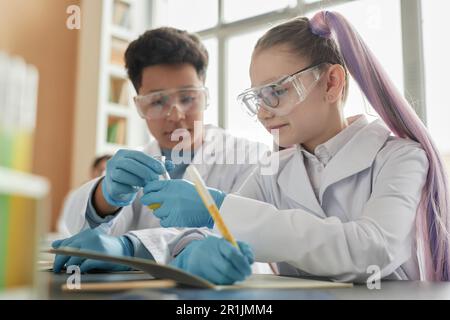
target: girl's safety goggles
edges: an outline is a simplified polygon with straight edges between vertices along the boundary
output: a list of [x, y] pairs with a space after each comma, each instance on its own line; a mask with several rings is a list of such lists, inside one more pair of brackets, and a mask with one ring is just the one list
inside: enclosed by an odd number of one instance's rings
[[239, 95], [237, 99], [241, 104], [245, 106], [249, 114], [253, 116], [257, 114], [260, 107], [261, 107], [278, 116], [288, 115], [297, 104], [305, 100], [311, 91], [320, 79], [323, 73], [324, 67], [329, 63], [321, 63], [300, 70], [288, 76], [284, 76], [278, 80], [269, 84], [264, 85], [248, 89]]
[[171, 89], [154, 92], [146, 95], [139, 95], [133, 98], [139, 114], [142, 118], [150, 120], [166, 118], [170, 115], [174, 107], [185, 114], [193, 114], [205, 110], [208, 104], [209, 96], [208, 89], [205, 87], [190, 87], [186, 88]]

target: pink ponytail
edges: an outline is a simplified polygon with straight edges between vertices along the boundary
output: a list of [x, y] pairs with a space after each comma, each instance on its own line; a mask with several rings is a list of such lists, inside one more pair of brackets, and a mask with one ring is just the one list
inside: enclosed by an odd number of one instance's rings
[[359, 35], [346, 19], [340, 13], [323, 11], [316, 14], [310, 21], [311, 30], [313, 34], [326, 38], [334, 39], [338, 46], [346, 66], [375, 110], [396, 136], [413, 140], [421, 144], [427, 155], [429, 162], [429, 170], [417, 212], [416, 224], [417, 230], [417, 243], [419, 251], [423, 256], [426, 280], [443, 280], [448, 281], [450, 276], [449, 255], [449, 221], [448, 217], [449, 207], [448, 178], [445, 171], [442, 159], [427, 130], [410, 105], [394, 85], [376, 58]]

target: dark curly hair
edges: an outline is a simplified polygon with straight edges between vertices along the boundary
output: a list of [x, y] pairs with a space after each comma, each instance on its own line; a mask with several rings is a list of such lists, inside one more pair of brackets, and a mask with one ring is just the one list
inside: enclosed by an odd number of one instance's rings
[[205, 81], [208, 62], [208, 52], [196, 34], [189, 33], [185, 31], [169, 27], [160, 27], [162, 28], [153, 29], [145, 32], [137, 39], [130, 43], [125, 53], [125, 64], [129, 77], [137, 92], [141, 86], [143, 69], [150, 66], [162, 64], [181, 64], [185, 63], [190, 64], [195, 68], [199, 78]]

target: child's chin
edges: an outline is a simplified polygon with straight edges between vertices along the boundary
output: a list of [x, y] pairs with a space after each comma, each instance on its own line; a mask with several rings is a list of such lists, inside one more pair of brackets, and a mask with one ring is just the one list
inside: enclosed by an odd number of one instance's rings
[[284, 138], [280, 137], [279, 141], [273, 141], [282, 148], [289, 148], [297, 144], [296, 143], [293, 139], [291, 139], [287, 138], [283, 139]]

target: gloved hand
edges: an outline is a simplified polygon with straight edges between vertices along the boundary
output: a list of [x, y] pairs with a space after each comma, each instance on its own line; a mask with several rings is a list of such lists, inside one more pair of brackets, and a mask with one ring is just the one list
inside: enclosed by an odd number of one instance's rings
[[[154, 211], [155, 216], [161, 219], [160, 226], [167, 227], [207, 227], [212, 228], [214, 224], [213, 220], [195, 188], [194, 184], [186, 180], [178, 179], [173, 180], [151, 181], [144, 188], [144, 194], [141, 198], [141, 202], [145, 205], [153, 203], [161, 203], [161, 207]], [[226, 195], [226, 194], [214, 188], [208, 188], [219, 209]]]
[[229, 284], [243, 280], [251, 274], [251, 265], [254, 261], [254, 257], [251, 249], [245, 242], [238, 242], [240, 251], [223, 238], [219, 238], [211, 236], [201, 240], [195, 240], [188, 244], [184, 250], [173, 260], [169, 264], [173, 266], [184, 270], [193, 274], [201, 277], [213, 283], [222, 285]]
[[[134, 250], [132, 242], [125, 236], [116, 237], [107, 235], [97, 228], [95, 229], [87, 229], [69, 238], [61, 240], [57, 240], [52, 243], [52, 248], [67, 247], [71, 247], [79, 249], [95, 251], [116, 256], [134, 256]], [[126, 266], [118, 265], [107, 262], [68, 256], [56, 255], [53, 267], [54, 273], [59, 273], [64, 266], [79, 265], [81, 272], [86, 272], [92, 269], [96, 269], [116, 271], [123, 271], [130, 270], [130, 268]]]
[[167, 166], [168, 170], [172, 169], [173, 165], [169, 160], [164, 164], [157, 160], [139, 151], [121, 149], [107, 162], [106, 169], [106, 174], [102, 184], [102, 192], [106, 202], [112, 206], [121, 207], [129, 205], [135, 198], [139, 187], [145, 186], [147, 182], [154, 180], [158, 180], [159, 176], [165, 172]]

